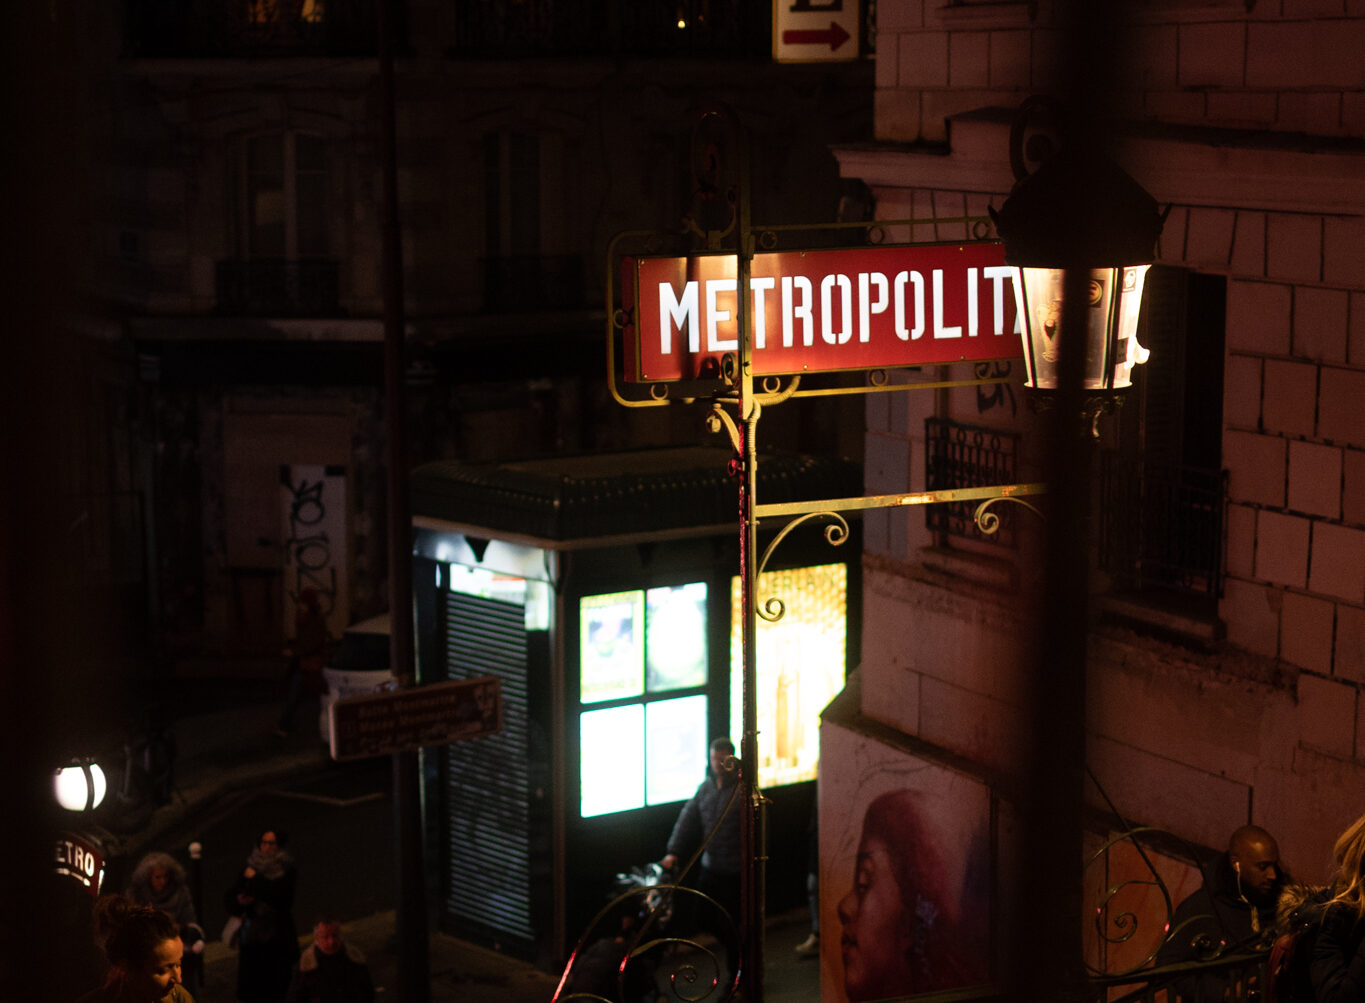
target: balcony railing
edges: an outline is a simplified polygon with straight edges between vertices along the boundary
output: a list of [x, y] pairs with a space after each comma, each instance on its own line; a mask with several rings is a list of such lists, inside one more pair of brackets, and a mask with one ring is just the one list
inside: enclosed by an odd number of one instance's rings
[[1157, 588], [1217, 597], [1222, 595], [1222, 566], [1227, 487], [1225, 471], [1154, 463], [1113, 452], [1104, 454], [1101, 465], [1100, 565], [1119, 589], [1138, 591]]
[[216, 270], [216, 307], [218, 313], [235, 316], [310, 317], [339, 315], [338, 262], [328, 259], [312, 259], [292, 261], [280, 259], [219, 260]]
[[[1090, 1003], [1241, 1003], [1259, 1003], [1265, 999], [1269, 950], [1263, 939], [1227, 944], [1208, 932], [1223, 928], [1223, 920], [1210, 914], [1185, 916], [1176, 924], [1176, 903], [1153, 853], [1187, 864], [1199, 864], [1203, 853], [1170, 833], [1149, 827], [1127, 827], [1112, 834], [1085, 864], [1083, 882], [1099, 894], [1098, 900], [1087, 903], [1085, 961], [1076, 960], [1065, 998]], [[899, 997], [900, 1003], [1012, 1003], [1022, 997], [1017, 989], [1003, 982]], [[1192, 959], [1158, 965], [1153, 961], [1175, 942], [1182, 946], [1173, 955]]]
[[129, 55], [142, 58], [183, 57], [224, 58], [318, 56], [372, 56], [376, 54], [376, 11], [372, 0], [138, 0], [128, 0], [125, 49]]
[[583, 259], [576, 255], [517, 255], [505, 257], [481, 259], [484, 284], [484, 312], [489, 313], [516, 313], [532, 311], [580, 309], [585, 305], [586, 297]]
[[[925, 424], [926, 452], [926, 489], [930, 491], [957, 488], [990, 486], [1015, 483], [1020, 436], [996, 429], [956, 422], [946, 419], [928, 418]], [[998, 512], [1000, 520], [998, 532], [986, 535], [977, 528], [974, 517], [977, 502], [954, 502], [925, 506], [927, 527], [933, 532], [1008, 547], [1015, 546], [1015, 513], [1006, 507]]]
[[514, 4], [501, 0], [469, 0], [456, 6], [456, 42], [447, 50], [451, 57], [473, 59], [611, 55], [668, 57], [763, 58], [771, 48], [771, 5], [744, 0], [526, 0]]
[[[1145, 969], [1137, 973], [1118, 976], [1090, 975], [1083, 999], [1090, 1003], [1171, 1003], [1179, 986], [1181, 1003], [1227, 1003], [1232, 1000], [1253, 1003], [1265, 999], [1267, 950], [1223, 956], [1214, 960], [1188, 962]], [[905, 996], [884, 1003], [1015, 1003], [1020, 994], [998, 985], [987, 985]]]

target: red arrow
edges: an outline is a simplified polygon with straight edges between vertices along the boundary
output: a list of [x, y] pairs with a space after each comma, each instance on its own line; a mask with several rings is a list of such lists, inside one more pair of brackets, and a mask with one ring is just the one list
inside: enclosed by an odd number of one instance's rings
[[831, 21], [829, 28], [825, 30], [787, 30], [782, 33], [782, 43], [791, 45], [828, 43], [831, 51], [836, 51], [851, 37], [838, 23]]

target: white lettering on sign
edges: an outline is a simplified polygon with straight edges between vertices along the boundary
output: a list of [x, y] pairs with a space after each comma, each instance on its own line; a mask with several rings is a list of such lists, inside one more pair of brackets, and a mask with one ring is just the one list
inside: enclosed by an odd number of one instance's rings
[[[881, 272], [860, 272], [855, 278], [845, 274], [829, 274], [820, 279], [820, 340], [831, 346], [847, 344], [855, 336], [864, 345], [872, 340], [873, 317], [894, 310], [894, 333], [901, 341], [921, 339], [930, 325], [926, 317], [925, 278], [919, 271], [901, 271], [891, 278]], [[721, 335], [722, 325], [734, 326], [736, 279], [687, 280], [680, 297], [671, 282], [658, 283], [657, 294], [660, 310], [660, 353], [669, 355], [680, 345], [677, 335], [686, 332], [686, 352], [699, 351], [699, 330], [706, 328], [706, 351], [737, 351], [737, 335]], [[945, 271], [932, 269], [929, 282], [932, 293], [927, 316], [932, 319], [932, 338], [951, 339], [981, 335], [978, 301], [979, 284], [983, 278], [991, 284], [993, 310], [988, 335], [1020, 334], [1020, 314], [1016, 312], [1011, 331], [1005, 331], [1005, 289], [1012, 284], [1013, 269], [1006, 265], [966, 269], [965, 315], [948, 324], [949, 311], [945, 306]], [[804, 276], [783, 276], [781, 296], [781, 344], [789, 348], [798, 343], [805, 346], [814, 345], [816, 324], [812, 281]], [[750, 281], [756, 350], [767, 346], [767, 293], [775, 284], [773, 277], [754, 277]], [[853, 320], [856, 307], [858, 318], [856, 329]]]
[[57, 839], [55, 845], [54, 863], [56, 872], [73, 878], [85, 887], [92, 896], [97, 895], [101, 887], [104, 874], [104, 860], [102, 854], [78, 837], [71, 836]]
[[660, 351], [666, 355], [672, 351], [672, 341], [671, 332], [674, 327], [681, 328], [684, 323], [688, 323], [688, 350], [694, 353], [699, 350], [699, 342], [697, 312], [697, 282], [687, 282], [681, 302], [675, 295], [672, 285], [668, 283], [659, 284], [660, 325], [661, 337]]
[[753, 340], [751, 363], [755, 375], [917, 366], [973, 360], [1018, 358], [1021, 352], [1018, 292], [1014, 287], [1015, 269], [1004, 264], [1003, 246], [996, 240], [950, 244], [873, 246], [835, 250], [788, 251], [756, 254], [751, 260], [745, 290], [738, 283], [738, 258], [731, 254], [701, 254], [688, 257], [627, 259], [628, 277], [622, 300], [631, 318], [625, 334], [633, 364], [626, 379], [644, 381], [701, 378], [716, 371], [722, 355], [739, 351], [741, 312], [749, 319]]

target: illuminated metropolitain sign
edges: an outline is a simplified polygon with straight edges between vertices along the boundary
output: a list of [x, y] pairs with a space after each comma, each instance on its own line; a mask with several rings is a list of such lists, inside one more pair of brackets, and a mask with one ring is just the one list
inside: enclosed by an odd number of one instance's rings
[[[904, 367], [1013, 358], [1022, 355], [1014, 268], [1005, 264], [1002, 243], [978, 242], [755, 254], [751, 264], [747, 305], [752, 312], [752, 362], [754, 376]], [[625, 331], [627, 381], [662, 382], [717, 376], [722, 356], [739, 351], [737, 256], [730, 254], [705, 254], [686, 257], [624, 259], [623, 305], [631, 320]]]

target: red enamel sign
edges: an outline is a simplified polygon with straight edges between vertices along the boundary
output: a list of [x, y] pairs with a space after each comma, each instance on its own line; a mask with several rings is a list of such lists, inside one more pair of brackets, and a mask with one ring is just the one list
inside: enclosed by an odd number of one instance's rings
[[[891, 368], [1020, 357], [1022, 353], [1017, 317], [1014, 269], [1004, 263], [1003, 245], [996, 241], [964, 244], [912, 245], [757, 254], [751, 262], [749, 306], [753, 320], [753, 372], [755, 376]], [[636, 383], [715, 377], [724, 354], [738, 354], [737, 257], [730, 253], [676, 258], [625, 258], [622, 304], [633, 321], [625, 329], [626, 379]]]

